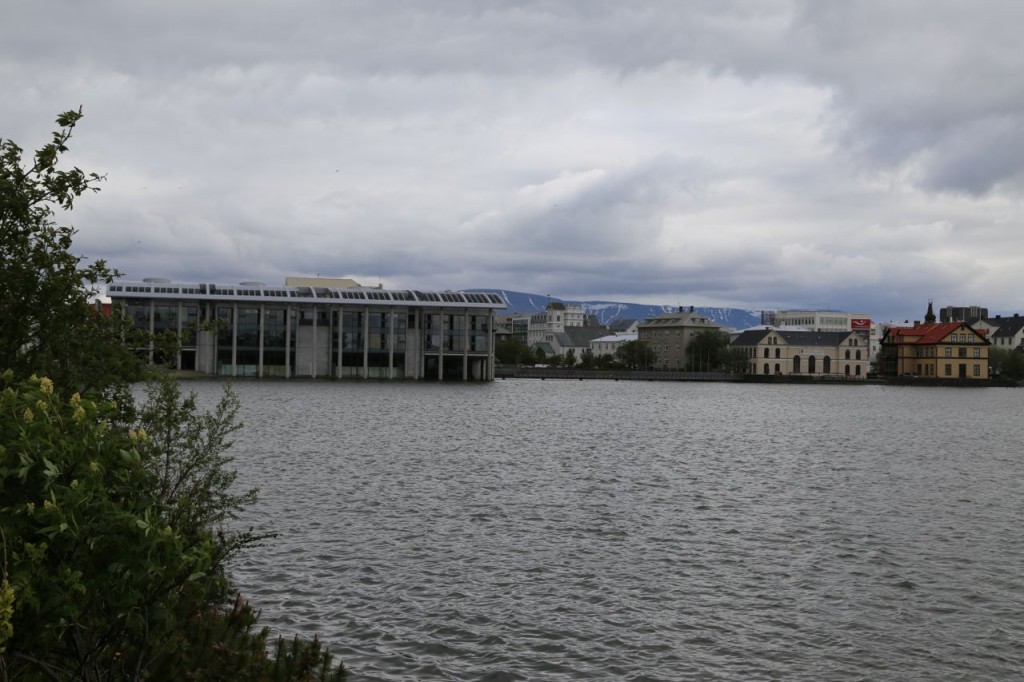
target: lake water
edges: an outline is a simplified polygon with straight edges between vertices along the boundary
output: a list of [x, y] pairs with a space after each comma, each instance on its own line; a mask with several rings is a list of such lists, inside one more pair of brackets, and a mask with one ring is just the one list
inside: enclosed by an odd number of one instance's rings
[[[1020, 390], [692, 383], [509, 380], [482, 384], [276, 382], [236, 382], [246, 425], [233, 450], [243, 484], [263, 490], [244, 523], [280, 536], [237, 562], [232, 577], [276, 634], [318, 635], [350, 666], [355, 680], [1008, 680], [1024, 676], [1024, 423]], [[207, 404], [218, 396], [219, 382], [188, 382]]]

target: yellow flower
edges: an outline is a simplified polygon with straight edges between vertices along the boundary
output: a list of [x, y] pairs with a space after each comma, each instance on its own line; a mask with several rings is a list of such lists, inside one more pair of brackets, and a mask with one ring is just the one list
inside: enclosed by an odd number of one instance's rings
[[78, 488], [79, 482], [77, 479], [73, 479], [75, 480], [72, 480], [70, 485], [72, 489]]
[[99, 465], [95, 460], [91, 460], [89, 464], [89, 470], [95, 472], [99, 470]]
[[81, 397], [79, 393], [75, 392], [71, 397], [70, 399], [70, 403], [74, 405], [78, 405], [81, 401]]
[[35, 508], [35, 504], [31, 502], [27, 503], [26, 503], [25, 507], [28, 514], [32, 514], [33, 513]]
[[138, 440], [144, 442], [148, 440], [148, 435], [144, 428], [139, 427], [136, 432]]
[[86, 413], [84, 409], [80, 404], [75, 409], [73, 415], [74, 421], [80, 423], [86, 419]]
[[43, 400], [38, 400], [36, 404], [36, 408], [40, 411], [42, 412], [46, 412], [48, 406], [47, 405]]
[[49, 500], [44, 500], [43, 505], [44, 510], [47, 510], [52, 509], [55, 505]]
[[0, 583], [0, 653], [4, 653], [6, 649], [4, 643], [10, 639], [13, 635], [13, 627], [12, 623], [14, 610], [15, 597], [15, 593], [6, 577]]
[[32, 422], [34, 418], [34, 415], [31, 408], [26, 407], [23, 413], [23, 420], [27, 422]]
[[40, 380], [40, 389], [43, 394], [48, 395], [52, 394], [54, 388], [52, 380], [47, 377], [45, 377]]

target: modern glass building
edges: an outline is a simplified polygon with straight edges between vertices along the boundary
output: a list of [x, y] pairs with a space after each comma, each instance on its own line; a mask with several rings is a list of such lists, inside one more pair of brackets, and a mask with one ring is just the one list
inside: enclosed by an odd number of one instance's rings
[[357, 287], [306, 286], [268, 286], [257, 281], [232, 285], [176, 282], [152, 278], [140, 282], [119, 280], [108, 286], [108, 295], [137, 326], [155, 333], [172, 332], [182, 340], [174, 358], [160, 358], [159, 342], [145, 350], [153, 361], [169, 361], [173, 367], [213, 375], [237, 377], [318, 377], [382, 379], [494, 380], [494, 313], [508, 306], [497, 294], [446, 291], [432, 292]]

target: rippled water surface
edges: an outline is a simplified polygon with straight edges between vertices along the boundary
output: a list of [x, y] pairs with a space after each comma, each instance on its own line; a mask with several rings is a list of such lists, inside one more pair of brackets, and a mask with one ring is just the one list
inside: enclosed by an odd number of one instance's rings
[[[1024, 504], [1022, 392], [1018, 390], [519, 380], [485, 384], [237, 383], [246, 425], [233, 451], [243, 484], [262, 488], [261, 500], [244, 521], [280, 537], [239, 561], [232, 576], [276, 633], [319, 634], [361, 680], [501, 680], [622, 679], [635, 680], [1019, 680], [1024, 670]], [[188, 383], [207, 403], [220, 393], [217, 382]]]

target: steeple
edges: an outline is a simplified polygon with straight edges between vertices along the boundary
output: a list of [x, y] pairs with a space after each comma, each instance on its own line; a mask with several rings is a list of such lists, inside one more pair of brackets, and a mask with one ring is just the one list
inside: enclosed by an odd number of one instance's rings
[[936, 317], [933, 311], [933, 305], [932, 300], [929, 300], [928, 305], [927, 311], [925, 317], [925, 324], [936, 322]]

